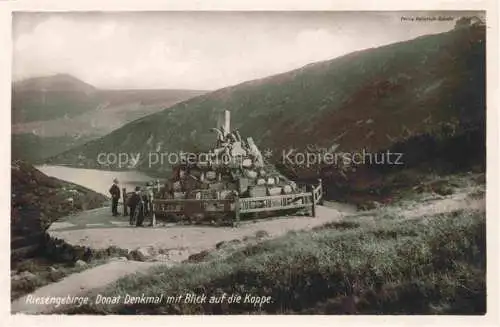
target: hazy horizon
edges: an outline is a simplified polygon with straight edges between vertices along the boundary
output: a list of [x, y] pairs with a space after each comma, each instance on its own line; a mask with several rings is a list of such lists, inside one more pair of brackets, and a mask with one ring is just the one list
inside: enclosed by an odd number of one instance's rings
[[13, 82], [35, 77], [68, 74], [100, 89], [179, 89], [212, 90], [297, 69], [311, 63], [335, 58], [352, 52], [412, 39], [424, 35], [445, 32], [453, 28], [455, 21], [405, 21], [401, 17], [434, 16], [447, 16], [456, 17], [478, 14], [465, 12], [192, 12], [85, 12], [81, 13], [15, 13], [13, 19]]

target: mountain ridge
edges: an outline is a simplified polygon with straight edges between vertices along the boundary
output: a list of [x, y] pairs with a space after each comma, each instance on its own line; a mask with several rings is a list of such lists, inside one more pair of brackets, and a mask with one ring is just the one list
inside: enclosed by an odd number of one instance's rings
[[14, 91], [39, 91], [43, 90], [48, 91], [66, 91], [70, 90], [77, 91], [92, 92], [98, 89], [92, 85], [81, 80], [69, 74], [60, 73], [51, 75], [33, 77], [19, 80], [14, 82], [12, 86]]
[[151, 104], [159, 106], [164, 109], [176, 103], [198, 95], [203, 94], [207, 91], [201, 90], [163, 89], [100, 89], [69, 74], [56, 74], [54, 75], [30, 78], [14, 82], [12, 86], [12, 98], [13, 124], [19, 124], [53, 120], [62, 117], [76, 117], [96, 109], [103, 109], [110, 106], [130, 103]]
[[[195, 151], [208, 148], [215, 139], [210, 129], [214, 126], [222, 110], [231, 110], [232, 126], [240, 131], [243, 137], [252, 136], [261, 149], [271, 148], [276, 153], [290, 148], [303, 149], [312, 144], [319, 147], [329, 147], [338, 143], [340, 152], [361, 150], [382, 151], [397, 143], [422, 134], [439, 135], [448, 124], [459, 131], [467, 124], [481, 128], [485, 118], [485, 27], [471, 27], [438, 34], [422, 36], [415, 39], [352, 53], [326, 61], [310, 64], [292, 71], [242, 83], [211, 92], [177, 104], [165, 110], [140, 118], [105, 136], [51, 158], [48, 162], [69, 164], [93, 168], [102, 168], [96, 162], [96, 154], [103, 152], [142, 152], [145, 159], [148, 152], [162, 152]], [[168, 166], [148, 167], [147, 161], [140, 161], [136, 168], [160, 173], [168, 171]]]
[[37, 162], [90, 140], [100, 137], [140, 117], [162, 110], [182, 101], [206, 93], [201, 90], [146, 90], [107, 90], [99, 89], [68, 74], [59, 74], [48, 76], [38, 77], [15, 82], [12, 86], [12, 145], [14, 158]]

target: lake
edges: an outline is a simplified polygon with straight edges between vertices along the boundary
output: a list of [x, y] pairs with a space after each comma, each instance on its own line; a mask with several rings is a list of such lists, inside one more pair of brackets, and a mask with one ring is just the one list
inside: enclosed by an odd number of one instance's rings
[[153, 178], [143, 173], [135, 171], [111, 171], [91, 169], [75, 168], [62, 166], [46, 165], [40, 165], [35, 167], [45, 174], [59, 179], [77, 184], [93, 190], [106, 196], [110, 196], [108, 191], [112, 184], [114, 178], [118, 178], [120, 190], [124, 187], [129, 191], [133, 190], [135, 186], [139, 185], [144, 186], [147, 181], [152, 181]]

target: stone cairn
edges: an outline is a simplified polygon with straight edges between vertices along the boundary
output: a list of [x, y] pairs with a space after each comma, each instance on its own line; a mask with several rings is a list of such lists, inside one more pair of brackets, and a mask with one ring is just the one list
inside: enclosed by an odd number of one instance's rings
[[205, 153], [187, 154], [181, 158], [179, 165], [175, 166], [169, 189], [164, 190], [163, 198], [186, 199], [226, 199], [236, 196], [243, 197], [256, 197], [289, 194], [299, 191], [296, 184], [279, 173], [272, 165], [267, 163], [251, 137], [243, 140], [237, 130], [230, 131], [230, 111], [225, 111], [224, 123], [212, 130], [217, 136], [215, 147]]

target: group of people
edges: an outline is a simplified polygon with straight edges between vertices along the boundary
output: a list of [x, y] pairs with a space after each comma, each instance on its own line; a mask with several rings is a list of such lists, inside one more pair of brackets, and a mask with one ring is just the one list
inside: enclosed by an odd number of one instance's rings
[[[127, 205], [129, 209], [129, 221], [130, 225], [134, 225], [134, 224], [138, 227], [143, 227], [144, 219], [145, 217], [152, 216], [152, 190], [149, 188], [143, 189], [142, 190], [140, 186], [136, 186], [134, 192], [130, 195], [126, 197], [126, 203], [123, 205]], [[121, 196], [121, 192], [118, 185], [119, 181], [115, 178], [113, 181], [113, 184], [109, 190], [112, 200], [112, 205], [111, 207], [113, 216], [118, 216], [118, 203]]]

